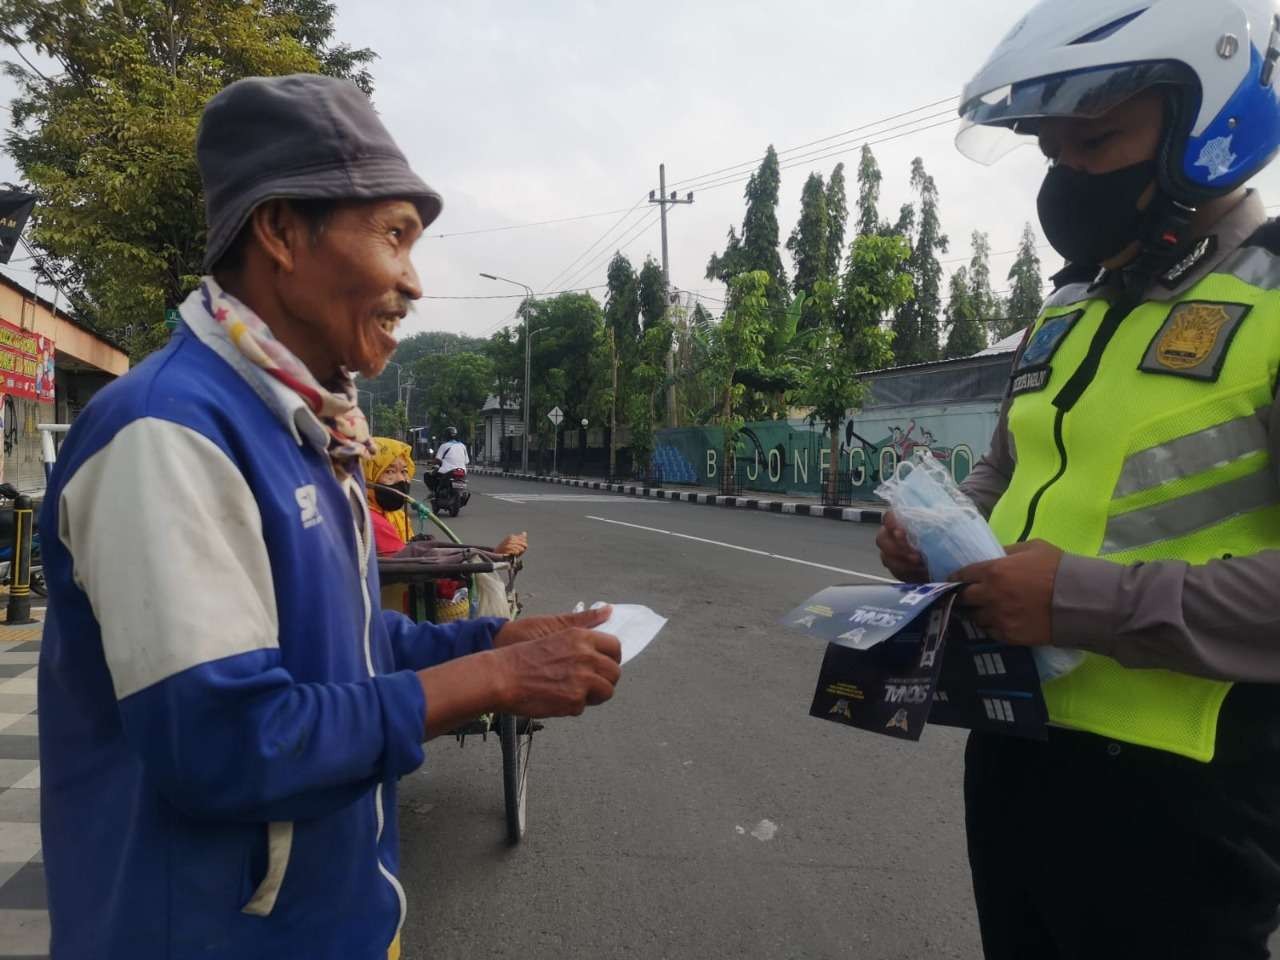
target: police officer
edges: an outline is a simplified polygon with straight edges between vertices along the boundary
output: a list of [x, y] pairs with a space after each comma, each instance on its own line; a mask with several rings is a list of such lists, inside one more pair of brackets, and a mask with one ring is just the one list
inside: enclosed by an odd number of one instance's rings
[[[1280, 145], [1280, 22], [1272, 0], [1044, 0], [1015, 26], [963, 94], [961, 151], [988, 163], [1019, 142], [1037, 142], [1050, 163], [1038, 200], [1043, 232], [1068, 265], [1018, 354], [990, 451], [965, 484], [1011, 555], [957, 572], [973, 616], [1002, 642], [1067, 651], [1041, 679], [1052, 725], [1047, 743], [972, 733], [967, 747], [965, 790], [969, 853], [982, 938], [987, 958], [1266, 957], [1280, 902], [1280, 483], [1280, 230], [1245, 184], [1271, 161]], [[923, 579], [921, 560], [891, 516], [877, 538], [887, 568], [905, 580]]]

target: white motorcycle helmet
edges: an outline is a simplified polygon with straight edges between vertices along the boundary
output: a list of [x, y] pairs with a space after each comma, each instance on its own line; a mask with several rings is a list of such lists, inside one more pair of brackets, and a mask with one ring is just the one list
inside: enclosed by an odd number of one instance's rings
[[1264, 168], [1280, 148], [1280, 104], [1276, 89], [1280, 71], [1280, 18], [1276, 0], [1043, 0], [1015, 25], [963, 92], [960, 110], [964, 123], [956, 144], [969, 157], [987, 165], [1036, 134], [1038, 121], [1045, 118], [1097, 118], [1140, 92], [1156, 86], [1168, 88], [1166, 126], [1157, 161], [1160, 187], [1167, 199], [1186, 208], [1233, 191]]

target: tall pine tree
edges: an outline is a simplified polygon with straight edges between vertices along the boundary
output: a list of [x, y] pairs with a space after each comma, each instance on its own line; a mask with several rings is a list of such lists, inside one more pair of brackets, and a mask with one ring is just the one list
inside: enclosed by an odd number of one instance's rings
[[858, 209], [857, 236], [875, 235], [884, 232], [879, 216], [878, 208], [882, 181], [882, 174], [877, 161], [870, 147], [863, 145], [857, 177], [858, 191], [857, 211]]
[[[827, 271], [829, 257], [830, 221], [827, 205], [827, 192], [821, 174], [811, 173], [803, 188], [799, 221], [785, 245], [792, 255], [795, 267], [792, 289], [795, 295], [814, 292], [816, 282], [829, 278]], [[803, 312], [800, 323], [803, 329], [817, 324], [816, 315], [811, 310]]]
[[975, 317], [983, 321], [988, 321], [998, 318], [1001, 312], [1001, 306], [991, 287], [990, 258], [991, 252], [989, 238], [985, 232], [976, 231], [972, 234], [971, 243], [972, 252], [969, 267], [969, 286], [971, 302]]
[[1041, 275], [1041, 263], [1036, 250], [1036, 235], [1029, 222], [1024, 228], [1017, 257], [1008, 275], [1011, 286], [1010, 295], [1003, 321], [998, 328], [1000, 337], [1007, 337], [1029, 325], [1039, 314], [1043, 300], [1043, 287]]
[[900, 364], [929, 362], [939, 358], [939, 334], [942, 308], [941, 297], [942, 270], [937, 254], [948, 250], [948, 239], [941, 229], [936, 182], [925, 170], [922, 159], [918, 157], [912, 163], [911, 187], [918, 197], [918, 210], [909, 219], [905, 208], [899, 224], [905, 225], [913, 219], [915, 226], [910, 264], [916, 295], [896, 311], [892, 325], [895, 333], [894, 352]]
[[826, 203], [828, 218], [828, 232], [827, 255], [824, 273], [824, 278], [834, 280], [840, 277], [844, 258], [845, 237], [849, 212], [848, 207], [844, 164], [839, 162], [832, 172], [826, 188]]
[[971, 356], [987, 347], [986, 325], [981, 322], [974, 309], [967, 268], [962, 266], [951, 275], [950, 282], [949, 300], [946, 310], [946, 318], [949, 325], [948, 336], [944, 355], [947, 360]]
[[746, 272], [763, 271], [769, 276], [766, 295], [772, 307], [784, 305], [788, 301], [786, 277], [779, 251], [780, 236], [776, 209], [779, 197], [780, 173], [778, 158], [774, 147], [770, 144], [760, 167], [751, 177], [744, 192], [747, 206], [740, 239], [731, 226], [725, 253], [711, 256], [705, 276], [728, 284], [734, 277]]

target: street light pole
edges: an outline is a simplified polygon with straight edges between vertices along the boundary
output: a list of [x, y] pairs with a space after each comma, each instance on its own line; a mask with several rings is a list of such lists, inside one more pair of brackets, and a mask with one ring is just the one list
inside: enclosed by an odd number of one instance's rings
[[[522, 472], [528, 473], [529, 434], [530, 430], [530, 381], [531, 359], [531, 339], [529, 327], [529, 310], [523, 310], [524, 318], [525, 362], [523, 412], [522, 465]], [[526, 284], [496, 275], [481, 272], [480, 277], [521, 287], [526, 291], [526, 303], [531, 303], [535, 297], [532, 288]]]

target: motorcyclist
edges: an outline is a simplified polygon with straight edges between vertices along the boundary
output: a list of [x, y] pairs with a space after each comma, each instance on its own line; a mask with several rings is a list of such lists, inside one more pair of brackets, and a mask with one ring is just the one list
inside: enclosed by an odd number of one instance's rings
[[456, 427], [451, 426], [446, 429], [445, 434], [446, 439], [436, 451], [436, 459], [440, 461], [439, 472], [441, 476], [445, 476], [454, 470], [460, 469], [465, 472], [469, 464], [469, 455], [465, 444], [458, 439], [458, 431]]

